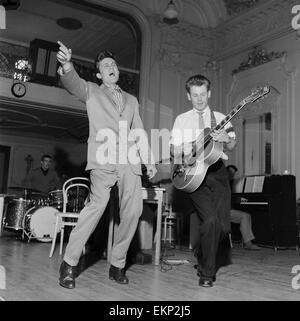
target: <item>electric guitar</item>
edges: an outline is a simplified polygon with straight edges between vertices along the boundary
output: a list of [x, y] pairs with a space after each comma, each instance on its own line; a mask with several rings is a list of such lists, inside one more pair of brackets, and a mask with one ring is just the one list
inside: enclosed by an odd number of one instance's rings
[[174, 164], [174, 158], [172, 163], [171, 178], [173, 183], [176, 188], [190, 193], [196, 190], [202, 183], [206, 175], [208, 168], [218, 160], [223, 152], [223, 143], [217, 142], [212, 139], [211, 133], [216, 130], [221, 130], [246, 104], [252, 103], [268, 94], [270, 90], [269, 86], [264, 86], [257, 89], [239, 103], [218, 125], [213, 128], [205, 128], [203, 133], [200, 134], [194, 143], [195, 148], [193, 151], [188, 163], [181, 161], [180, 164]]

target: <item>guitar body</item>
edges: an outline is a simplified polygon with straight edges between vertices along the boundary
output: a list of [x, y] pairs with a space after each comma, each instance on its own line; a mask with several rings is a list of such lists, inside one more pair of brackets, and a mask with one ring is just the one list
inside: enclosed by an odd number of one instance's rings
[[[190, 193], [195, 191], [202, 183], [206, 175], [208, 168], [220, 158], [223, 152], [223, 143], [213, 141], [210, 134], [215, 130], [222, 130], [228, 122], [247, 104], [252, 103], [268, 94], [270, 90], [270, 86], [265, 86], [257, 89], [239, 103], [217, 126], [211, 129], [209, 128], [205, 128], [204, 133], [204, 137], [199, 137], [204, 139], [198, 143], [202, 146], [199, 147], [196, 140], [196, 150], [194, 158], [188, 165], [180, 164], [173, 164], [172, 167], [171, 178], [174, 185], [177, 189]], [[202, 152], [199, 157], [199, 149], [202, 147]], [[205, 142], [204, 149], [203, 149], [203, 142]]]
[[204, 179], [206, 175], [208, 168], [213, 164], [218, 161], [223, 152], [223, 144], [212, 140], [204, 148], [204, 153], [203, 157], [199, 157], [192, 165], [186, 165], [188, 166], [174, 164], [172, 171], [172, 179], [174, 186], [178, 189], [189, 193], [193, 192], [200, 186]]

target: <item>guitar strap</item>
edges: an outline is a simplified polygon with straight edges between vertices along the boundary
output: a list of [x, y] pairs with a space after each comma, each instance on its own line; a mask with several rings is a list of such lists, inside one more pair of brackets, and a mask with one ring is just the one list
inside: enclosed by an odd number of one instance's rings
[[[216, 118], [214, 113], [211, 109], [211, 129], [216, 127], [217, 125]], [[221, 158], [220, 157], [218, 161], [220, 161]]]
[[217, 124], [215, 116], [213, 111], [211, 109], [211, 129], [215, 127], [216, 127]]

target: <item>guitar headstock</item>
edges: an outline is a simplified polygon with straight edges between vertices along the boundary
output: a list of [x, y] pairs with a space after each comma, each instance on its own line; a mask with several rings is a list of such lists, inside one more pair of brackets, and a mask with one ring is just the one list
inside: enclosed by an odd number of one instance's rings
[[270, 91], [270, 87], [269, 86], [265, 86], [263, 87], [259, 87], [253, 90], [252, 91], [251, 95], [250, 95], [243, 100], [245, 101], [243, 101], [245, 104], [252, 103], [257, 100], [266, 96]]

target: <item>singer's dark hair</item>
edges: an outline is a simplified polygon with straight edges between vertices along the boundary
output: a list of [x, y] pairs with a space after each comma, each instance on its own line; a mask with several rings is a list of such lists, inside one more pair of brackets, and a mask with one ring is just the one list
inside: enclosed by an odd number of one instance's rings
[[95, 65], [97, 69], [99, 67], [99, 63], [104, 59], [107, 58], [111, 58], [115, 60], [116, 62], [116, 57], [114, 53], [110, 51], [106, 50], [102, 50], [104, 51], [99, 52], [95, 60]]

